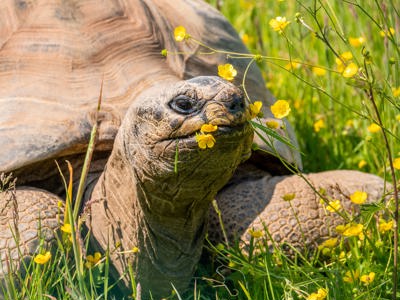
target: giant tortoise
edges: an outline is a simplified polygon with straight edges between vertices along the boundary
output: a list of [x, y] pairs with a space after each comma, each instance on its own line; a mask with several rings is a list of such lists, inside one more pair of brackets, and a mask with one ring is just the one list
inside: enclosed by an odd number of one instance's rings
[[[102, 251], [117, 244], [121, 245], [111, 258], [116, 274], [123, 274], [127, 264], [131, 264], [142, 291], [142, 297], [146, 298], [150, 289], [156, 300], [171, 292], [171, 282], [179, 290], [185, 289], [198, 262], [209, 222], [210, 236], [217, 240], [219, 227], [209, 207], [212, 200], [217, 198], [229, 237], [246, 238], [248, 228], [260, 229], [265, 225], [278, 242], [288, 241], [300, 245], [312, 245], [327, 236], [326, 214], [313, 190], [301, 177], [286, 174], [279, 160], [263, 151], [251, 152], [253, 133], [247, 118], [246, 100], [239, 89], [248, 60], [230, 60], [239, 72], [235, 81], [230, 83], [216, 76], [217, 66], [230, 61], [224, 54], [199, 55], [203, 47], [189, 41], [177, 43], [173, 35], [174, 28], [182, 24], [192, 36], [214, 48], [242, 52], [247, 50], [231, 26], [215, 9], [198, 0], [35, 0], [2, 0], [0, 4], [0, 172], [11, 173], [17, 178], [18, 187], [12, 200], [4, 192], [0, 198], [0, 275], [7, 273], [6, 259], [35, 254], [38, 246], [37, 230], [39, 223], [44, 236], [50, 241], [54, 230], [60, 227], [57, 215], [64, 188], [54, 160], [58, 161], [65, 173], [65, 159], [70, 161], [77, 175], [81, 170], [92, 127], [99, 121], [97, 140], [84, 196], [84, 208], [88, 213], [85, 226], [89, 229], [93, 248]], [[350, 171], [333, 171], [305, 176], [317, 189], [324, 188], [331, 197], [342, 198], [356, 190], [366, 190], [372, 199], [381, 195], [383, 186], [382, 180], [374, 176]], [[269, 106], [275, 101], [268, 91], [257, 66], [252, 65], [245, 81], [250, 100], [263, 100], [264, 118], [271, 116]], [[204, 124], [218, 125], [218, 130], [212, 134], [216, 141], [213, 148], [200, 149], [195, 137]], [[298, 152], [276, 140], [273, 147], [280, 156], [301, 168]], [[103, 79], [102, 109], [96, 119], [97, 101]], [[290, 205], [281, 198], [289, 193], [295, 196]], [[292, 129], [286, 124], [289, 139], [296, 145]], [[123, 254], [134, 248], [139, 250], [127, 258]], [[170, 54], [165, 57], [159, 53], [166, 48]], [[16, 251], [16, 235], [22, 252]]]

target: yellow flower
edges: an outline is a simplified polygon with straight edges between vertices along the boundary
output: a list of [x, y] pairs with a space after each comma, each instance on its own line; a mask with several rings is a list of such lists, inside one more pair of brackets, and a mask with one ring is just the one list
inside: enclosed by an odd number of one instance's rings
[[138, 253], [139, 252], [139, 248], [136, 246], [135, 245], [132, 249], [133, 254], [134, 253]]
[[340, 200], [332, 200], [334, 201], [330, 201], [326, 207], [327, 210], [331, 212], [336, 212], [340, 210], [341, 209], [341, 205]]
[[274, 19], [271, 19], [269, 23], [269, 24], [273, 30], [278, 32], [281, 33], [290, 22], [286, 20], [286, 17], [281, 17], [279, 16]]
[[295, 61], [290, 61], [292, 62], [287, 63], [284, 68], [287, 70], [298, 69], [301, 67], [301, 63], [299, 63]]
[[341, 54], [340, 57], [336, 57], [335, 60], [335, 61], [337, 65], [337, 70], [342, 73], [345, 69], [345, 67], [349, 61], [353, 58], [353, 56], [351, 52], [348, 51]]
[[318, 67], [312, 67], [312, 71], [315, 75], [320, 76], [324, 76], [326, 74], [326, 70], [322, 68]]
[[294, 108], [297, 110], [301, 109], [303, 105], [303, 100], [299, 99], [296, 99], [294, 102]]
[[289, 115], [289, 114], [291, 110], [288, 101], [284, 100], [278, 100], [270, 107], [271, 111], [275, 118], [281, 119]]
[[86, 258], [85, 266], [88, 268], [90, 268], [97, 264], [100, 260], [101, 259], [101, 255], [100, 252], [95, 252], [94, 255], [88, 255]]
[[350, 119], [346, 121], [346, 127], [354, 127], [354, 120], [352, 119]]
[[371, 133], [376, 133], [380, 131], [381, 129], [381, 128], [378, 124], [374, 123], [373, 123], [367, 127], [367, 130]]
[[282, 197], [283, 200], [285, 201], [289, 201], [293, 200], [296, 196], [296, 194], [294, 193], [288, 193], [283, 196]]
[[351, 63], [347, 65], [343, 71], [342, 76], [346, 78], [350, 78], [357, 74], [358, 70], [358, 66], [354, 63]]
[[360, 37], [354, 38], [350, 37], [349, 40], [350, 45], [354, 47], [358, 47], [364, 44], [365, 42], [365, 38], [361, 36]]
[[214, 137], [210, 134], [196, 134], [196, 140], [198, 144], [199, 148], [204, 149], [208, 148], [212, 148], [216, 142]]
[[361, 224], [354, 224], [347, 226], [347, 227], [343, 232], [342, 234], [347, 237], [355, 236], [359, 236], [362, 232], [363, 228], [363, 225]]
[[65, 224], [63, 225], [62, 225], [60, 229], [62, 229], [60, 230], [68, 234], [71, 234], [72, 230], [71, 229], [71, 224]]
[[45, 254], [39, 254], [34, 257], [34, 262], [38, 264], [46, 264], [51, 258], [51, 254], [48, 250]]
[[398, 170], [400, 170], [400, 156], [399, 158], [395, 158], [393, 162], [393, 167]]
[[324, 120], [322, 119], [320, 119], [314, 123], [313, 126], [314, 127], [314, 131], [318, 133], [322, 128], [325, 128]]
[[375, 277], [375, 273], [373, 272], [368, 273], [370, 274], [363, 275], [360, 277], [360, 281], [364, 283], [364, 285], [368, 285], [373, 282]]
[[254, 103], [250, 103], [249, 106], [249, 108], [250, 118], [254, 118], [258, 116], [260, 114], [263, 103], [260, 101], [255, 101]]
[[322, 300], [326, 299], [327, 293], [326, 289], [321, 288], [317, 290], [317, 293], [313, 293], [308, 296], [307, 299], [308, 300]]
[[[391, 33], [392, 37], [395, 33], [395, 32], [394, 28], [390, 27], [389, 30], [384, 30], [380, 31], [380, 35], [383, 37], [388, 36], [390, 36]], [[390, 35], [389, 33], [390, 31]]]
[[176, 41], [180, 42], [184, 40], [189, 38], [190, 36], [190, 35], [186, 33], [186, 31], [185, 27], [181, 26], [179, 26], [174, 29], [174, 37]]
[[385, 233], [384, 232], [392, 230], [393, 226], [393, 220], [386, 222], [386, 221], [381, 219], [379, 222], [379, 230], [381, 233]]
[[343, 281], [345, 282], [352, 283], [359, 278], [359, 271], [357, 270], [354, 271], [352, 270], [346, 272], [344, 278], [343, 276]]
[[327, 240], [326, 240], [321, 244], [318, 246], [318, 250], [319, 248], [320, 250], [324, 248], [334, 248], [336, 245], [338, 241], [338, 239], [336, 238], [331, 238]]
[[228, 63], [229, 64], [219, 65], [218, 68], [218, 75], [226, 80], [231, 81], [232, 81], [237, 74], [237, 70], [232, 65]]
[[367, 200], [368, 194], [365, 192], [360, 191], [356, 190], [351, 196], [350, 194], [350, 199], [353, 203], [358, 204], [363, 204]]
[[344, 225], [337, 225], [335, 229], [337, 233], [341, 234], [350, 226]]
[[348, 61], [350, 61], [353, 57], [352, 53], [349, 51], [347, 51], [343, 53], [340, 56], [343, 60]]
[[247, 45], [251, 44], [254, 40], [254, 37], [248, 35], [248, 34], [245, 33], [241, 35], [242, 42], [246, 45]]
[[276, 120], [267, 120], [266, 122], [266, 126], [269, 128], [274, 129], [278, 129], [280, 127], [280, 123]]
[[363, 167], [367, 165], [367, 162], [364, 160], [360, 160], [358, 164], [358, 168], [362, 169]]
[[396, 97], [400, 96], [400, 87], [395, 88], [394, 86], [392, 89], [393, 96]]
[[264, 234], [261, 230], [257, 230], [249, 229], [248, 232], [253, 238], [261, 238]]
[[203, 133], [207, 133], [216, 131], [218, 128], [218, 126], [210, 124], [203, 124], [200, 130]]

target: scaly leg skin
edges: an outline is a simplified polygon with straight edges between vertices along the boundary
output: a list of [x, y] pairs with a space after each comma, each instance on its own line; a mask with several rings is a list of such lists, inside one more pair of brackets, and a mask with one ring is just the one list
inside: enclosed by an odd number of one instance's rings
[[[42, 239], [44, 249], [50, 250], [51, 243], [54, 242], [54, 232], [59, 226], [59, 212], [58, 203], [61, 199], [57, 196], [46, 191], [34, 188], [22, 187], [15, 190], [11, 190], [0, 192], [0, 281], [4, 281], [4, 279], [9, 273], [20, 272], [24, 275], [24, 269], [22, 261], [29, 262], [33, 255], [38, 253], [40, 242]], [[0, 299], [2, 293], [0, 288]], [[39, 230], [41, 235], [39, 238]]]
[[[287, 242], [299, 249], [311, 248], [316, 246], [322, 241], [335, 235], [335, 227], [346, 222], [338, 214], [329, 212], [324, 208], [326, 204], [320, 204], [320, 198], [306, 182], [305, 180], [296, 175], [282, 176], [274, 176], [250, 166], [244, 166], [239, 169], [238, 176], [234, 177], [231, 185], [227, 185], [217, 196], [218, 205], [221, 212], [224, 225], [229, 239], [239, 238], [245, 242], [250, 241], [249, 229], [260, 230], [268, 229], [273, 239], [279, 246]], [[357, 211], [359, 206], [350, 202], [349, 196], [357, 190], [367, 192], [369, 202], [378, 201], [383, 197], [385, 188], [384, 181], [377, 176], [356, 171], [337, 170], [304, 175], [317, 191], [324, 189], [328, 198], [340, 200], [342, 207], [348, 211], [352, 210]], [[214, 242], [222, 240], [220, 225], [215, 212], [211, 212], [209, 239]], [[284, 201], [283, 196], [291, 198], [290, 194], [295, 197], [290, 201]]]

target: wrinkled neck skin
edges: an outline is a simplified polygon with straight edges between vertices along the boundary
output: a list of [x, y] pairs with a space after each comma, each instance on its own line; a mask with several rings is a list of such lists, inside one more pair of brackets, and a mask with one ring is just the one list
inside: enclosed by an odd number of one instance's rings
[[[133, 266], [135, 281], [141, 285], [142, 299], [147, 299], [149, 289], [155, 300], [169, 295], [173, 289], [171, 283], [181, 292], [186, 288], [193, 274], [201, 253], [207, 226], [209, 205], [217, 193], [231, 177], [237, 166], [243, 159], [244, 154], [251, 147], [251, 134], [246, 135], [246, 143], [240, 144], [226, 142], [212, 149], [202, 150], [193, 147], [194, 137], [180, 140], [168, 139], [154, 143], [154, 133], [157, 129], [147, 131], [135, 125], [135, 114], [128, 112], [115, 141], [114, 148], [104, 171], [93, 191], [90, 203], [90, 218], [91, 236], [103, 250], [109, 245], [111, 253], [117, 243], [121, 245], [116, 251], [121, 255], [111, 260], [120, 275], [127, 271], [127, 264]], [[162, 116], [158, 116], [158, 124], [148, 124], [144, 122], [145, 126], [152, 126], [173, 132]], [[179, 150], [178, 171], [174, 171], [177, 146]], [[139, 251], [134, 254], [132, 250], [135, 246]], [[155, 107], [154, 114], [160, 113]], [[221, 157], [221, 152], [227, 154]]]

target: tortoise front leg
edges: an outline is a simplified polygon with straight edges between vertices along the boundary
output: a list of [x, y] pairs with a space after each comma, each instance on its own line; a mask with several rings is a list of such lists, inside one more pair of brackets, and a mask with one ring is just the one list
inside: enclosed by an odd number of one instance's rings
[[[321, 197], [316, 193], [304, 179], [296, 175], [282, 176], [273, 176], [261, 170], [246, 166], [239, 170], [238, 176], [234, 177], [231, 185], [227, 185], [218, 195], [217, 199], [227, 233], [230, 238], [239, 238], [245, 241], [250, 241], [249, 229], [264, 231], [266, 227], [274, 241], [281, 245], [286, 242], [301, 249], [315, 246], [325, 239], [335, 234], [335, 227], [346, 222], [339, 214], [326, 211], [326, 204], [320, 201]], [[377, 176], [356, 171], [337, 170], [304, 175], [315, 190], [325, 194], [326, 198], [340, 200], [342, 207], [347, 210], [358, 210], [358, 206], [350, 201], [349, 196], [357, 190], [367, 192], [369, 202], [380, 200], [384, 194], [385, 186], [383, 179]], [[210, 238], [214, 241], [222, 241], [218, 218], [211, 211]]]
[[44, 190], [27, 187], [22, 187], [15, 190], [11, 190], [0, 192], [0, 280], [6, 276], [9, 272], [20, 272], [24, 273], [25, 269], [22, 260], [29, 262], [33, 255], [38, 253], [41, 241], [45, 249], [49, 249], [51, 242], [54, 241], [54, 231], [59, 225], [59, 213], [58, 202], [62, 200], [57, 196]]

